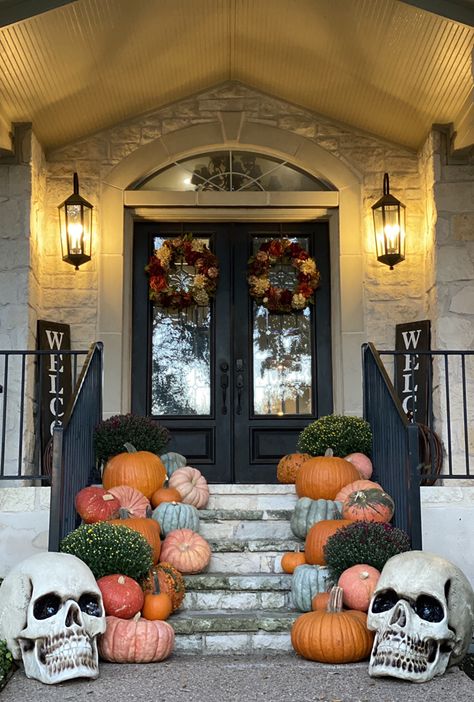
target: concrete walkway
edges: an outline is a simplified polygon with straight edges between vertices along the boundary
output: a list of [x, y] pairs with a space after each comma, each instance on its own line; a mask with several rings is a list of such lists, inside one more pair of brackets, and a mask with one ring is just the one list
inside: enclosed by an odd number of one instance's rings
[[250, 657], [244, 656], [191, 656], [175, 655], [163, 663], [139, 665], [117, 665], [101, 663], [99, 679], [92, 681], [71, 681], [50, 687], [28, 679], [18, 670], [0, 694], [1, 702], [116, 702], [121, 699], [130, 702], [425, 702], [432, 699], [441, 702], [474, 702], [474, 681], [457, 668], [430, 682], [422, 684], [405, 683], [394, 679], [371, 679], [367, 671], [367, 663], [339, 666], [322, 665], [304, 660], [293, 654], [280, 654], [269, 656]]

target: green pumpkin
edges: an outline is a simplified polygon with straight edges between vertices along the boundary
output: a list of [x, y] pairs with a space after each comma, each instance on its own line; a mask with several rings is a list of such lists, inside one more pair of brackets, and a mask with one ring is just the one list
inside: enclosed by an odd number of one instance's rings
[[328, 587], [329, 574], [327, 566], [307, 565], [300, 565], [295, 570], [292, 577], [291, 595], [294, 606], [299, 610], [305, 612], [311, 611], [312, 607], [312, 599], [318, 593], [327, 591]]
[[290, 526], [294, 534], [301, 539], [305, 539], [310, 528], [316, 523], [323, 520], [328, 520], [341, 518], [342, 502], [322, 499], [314, 500], [308, 497], [301, 497], [297, 502], [291, 518]]
[[165, 466], [168, 477], [170, 477], [176, 469], [187, 466], [187, 459], [179, 453], [173, 452], [169, 452], [160, 456], [161, 460]]
[[168, 533], [177, 529], [187, 528], [199, 533], [200, 521], [198, 511], [194, 506], [187, 504], [175, 502], [163, 502], [154, 509], [151, 516], [160, 524], [161, 533], [165, 538]]

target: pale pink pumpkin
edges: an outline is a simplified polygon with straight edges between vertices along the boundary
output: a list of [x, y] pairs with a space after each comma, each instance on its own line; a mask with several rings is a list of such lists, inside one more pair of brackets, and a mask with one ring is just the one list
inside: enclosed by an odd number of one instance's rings
[[343, 589], [343, 602], [346, 607], [352, 610], [357, 610], [367, 612], [369, 607], [370, 601], [381, 573], [375, 568], [366, 564], [357, 564], [345, 570], [338, 579], [338, 586]]
[[144, 663], [161, 661], [169, 657], [174, 648], [175, 636], [173, 627], [165, 621], [159, 620], [148, 620], [141, 618], [138, 613], [133, 620], [125, 620], [112, 616], [106, 616], [106, 631], [99, 639], [99, 654], [104, 660], [117, 663]]
[[205, 508], [209, 499], [209, 488], [206, 480], [199, 470], [190, 466], [185, 466], [174, 471], [170, 477], [168, 482], [168, 486], [177, 489], [181, 496], [183, 503], [191, 504], [198, 509]]
[[350, 483], [341, 488], [334, 499], [335, 501], [339, 501], [344, 503], [352, 492], [360, 490], [375, 489], [383, 490], [382, 486], [378, 483], [369, 480], [361, 479], [362, 480], [357, 480]]
[[170, 563], [181, 573], [186, 574], [199, 573], [209, 564], [211, 556], [211, 550], [207, 541], [197, 533], [189, 529], [177, 529], [168, 534], [162, 544], [161, 556], [161, 560]]
[[143, 518], [147, 517], [148, 513], [151, 508], [150, 502], [140, 491], [133, 487], [125, 485], [120, 485], [122, 486], [111, 487], [108, 492], [115, 496], [119, 501], [121, 509], [125, 510], [128, 513], [123, 517], [134, 517]]
[[372, 475], [373, 469], [373, 465], [369, 457], [364, 454], [359, 452], [355, 452], [345, 456], [345, 460], [347, 460], [353, 464], [360, 473], [362, 478], [366, 479], [370, 479]]

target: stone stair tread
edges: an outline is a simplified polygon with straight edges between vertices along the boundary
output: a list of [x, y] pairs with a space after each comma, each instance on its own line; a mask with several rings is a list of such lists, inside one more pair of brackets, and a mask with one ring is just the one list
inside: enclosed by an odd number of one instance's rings
[[271, 590], [286, 591], [291, 589], [292, 575], [284, 573], [251, 573], [247, 574], [217, 573], [200, 573], [202, 574], [190, 575], [185, 576], [185, 586], [187, 591], [208, 590], [251, 591]]
[[250, 484], [232, 484], [210, 483], [209, 487], [211, 495], [233, 495], [237, 496], [242, 494], [259, 495], [267, 494], [284, 495], [286, 494], [295, 495], [295, 485], [278, 483], [272, 484], [260, 484], [256, 483]]
[[191, 634], [207, 632], [244, 632], [265, 631], [269, 632], [288, 631], [295, 620], [302, 614], [293, 610], [250, 610], [246, 611], [230, 610], [187, 610], [173, 614], [168, 621], [174, 629], [176, 634]]
[[199, 518], [204, 521], [225, 521], [229, 520], [240, 521], [281, 520], [290, 521], [293, 511], [292, 509], [284, 510], [277, 510], [257, 509], [253, 510], [235, 509], [229, 509], [199, 509]]
[[250, 539], [246, 538], [238, 539], [220, 539], [216, 540], [208, 539], [208, 542], [213, 553], [246, 552], [282, 552], [293, 551], [298, 547], [302, 550], [302, 546], [304, 542], [296, 537], [288, 539]]

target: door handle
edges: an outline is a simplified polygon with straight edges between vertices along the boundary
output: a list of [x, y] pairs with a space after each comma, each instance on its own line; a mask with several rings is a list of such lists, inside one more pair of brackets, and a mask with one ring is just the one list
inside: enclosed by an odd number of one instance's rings
[[242, 411], [242, 392], [244, 385], [244, 379], [243, 372], [244, 366], [243, 359], [236, 359], [235, 367], [237, 372], [236, 377], [237, 401], [236, 414], [240, 415]]
[[225, 361], [221, 361], [219, 368], [222, 372], [220, 378], [220, 385], [222, 392], [222, 401], [221, 414], [227, 414], [227, 391], [229, 383], [229, 375], [228, 377], [229, 364]]

